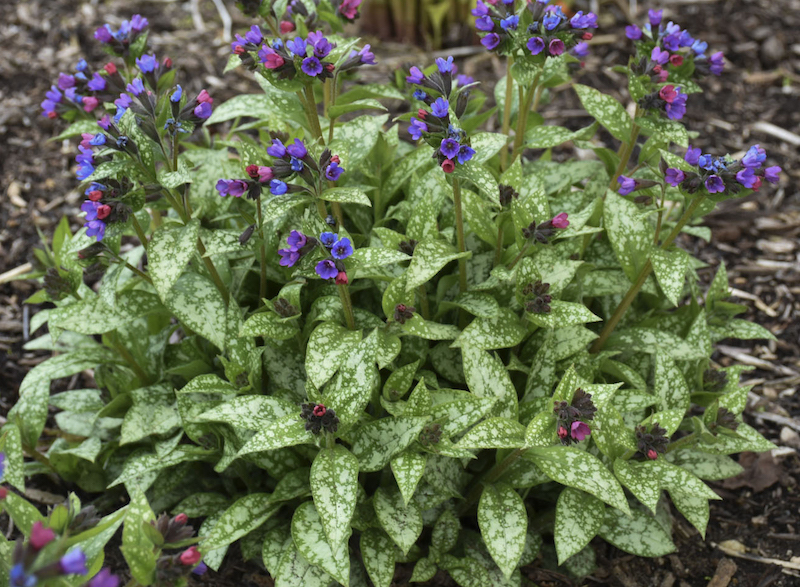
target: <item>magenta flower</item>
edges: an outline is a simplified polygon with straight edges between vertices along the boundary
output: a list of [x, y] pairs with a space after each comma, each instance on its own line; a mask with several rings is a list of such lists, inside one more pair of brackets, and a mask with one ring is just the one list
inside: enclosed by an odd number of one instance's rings
[[350, 20], [355, 19], [358, 15], [358, 9], [362, 1], [363, 0], [343, 0], [339, 8], [339, 12], [346, 18]]
[[264, 46], [258, 53], [258, 57], [267, 69], [277, 69], [284, 65], [285, 61], [283, 57], [270, 47]]
[[555, 216], [551, 221], [552, 227], [560, 229], [566, 229], [569, 225], [568, 214], [563, 212]]
[[549, 42], [548, 50], [551, 55], [556, 56], [563, 54], [565, 50], [564, 42], [561, 39], [555, 38]]
[[592, 433], [588, 425], [581, 421], [576, 421], [571, 424], [571, 432], [570, 434], [573, 439], [579, 442], [582, 441]]
[[41, 521], [36, 521], [32, 527], [30, 535], [30, 544], [36, 551], [40, 550], [55, 539], [55, 532], [50, 528], [45, 528]]

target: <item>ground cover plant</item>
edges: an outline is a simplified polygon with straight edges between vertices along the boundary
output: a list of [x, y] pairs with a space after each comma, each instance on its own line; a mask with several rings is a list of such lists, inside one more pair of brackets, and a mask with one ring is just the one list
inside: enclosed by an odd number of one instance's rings
[[[426, 581], [441, 567], [462, 585], [520, 583], [519, 567], [534, 560], [552, 534], [558, 560], [577, 576], [592, 571], [594, 535], [641, 556], [671, 552], [669, 501], [702, 533], [708, 521], [708, 500], [717, 497], [700, 479], [722, 479], [741, 470], [726, 454], [771, 447], [739, 418], [748, 389], [737, 384], [742, 367], [715, 370], [708, 360], [714, 342], [726, 337], [768, 338], [768, 331], [734, 317], [743, 309], [729, 302], [724, 268], [704, 293], [697, 286], [698, 262], [673, 244], [678, 233], [706, 234], [696, 221], [719, 200], [746, 195], [780, 173], [757, 145], [736, 158], [714, 156], [689, 147], [687, 130], [678, 122], [705, 74], [721, 74], [723, 58], [653, 11], [646, 27], [629, 27], [634, 53], [626, 67], [635, 113], [586, 85], [573, 86], [596, 123], [578, 132], [544, 125], [535, 108], [554, 86], [570, 82], [597, 24], [593, 14], [567, 15], [542, 3], [478, 4], [473, 12], [485, 47], [507, 58], [510, 73], [496, 88], [497, 109], [485, 109], [479, 84], [458, 74], [451, 58], [402, 73], [393, 85], [353, 85], [352, 76], [375, 61], [369, 46], [337, 35], [339, 19], [355, 19], [357, 6], [348, 2], [310, 7], [259, 4], [263, 24], [236, 38], [229, 66], [251, 68], [264, 93], [215, 104], [208, 92], [185, 96], [172, 65], [147, 51], [147, 22], [137, 15], [118, 29], [102, 26], [95, 35], [115, 58], [96, 73], [85, 63], [60, 78], [42, 104], [44, 115], [75, 120], [63, 136], [80, 136], [77, 178], [85, 182], [87, 229], [74, 236], [62, 225], [42, 258], [49, 267], [35, 301], [53, 301], [57, 307], [36, 316], [51, 332], [30, 345], [61, 352], [29, 373], [4, 431], [7, 483], [21, 490], [26, 476], [55, 472], [87, 492], [107, 492], [95, 505], [104, 518], [82, 510], [76, 498], [44, 517], [12, 491], [2, 504], [28, 539], [17, 547], [2, 543], [11, 584], [111, 584], [117, 581], [101, 568], [103, 547], [120, 527], [133, 584], [179, 584], [193, 571], [219, 568], [230, 545], [238, 541], [246, 558], [259, 558], [278, 584], [390, 584], [396, 562], [414, 564], [414, 581]], [[93, 367], [99, 388], [49, 396], [50, 381]], [[567, 140], [595, 153], [598, 160], [553, 164], [548, 150]], [[408, 101], [411, 143], [386, 113], [382, 100]], [[41, 441], [49, 403], [58, 408], [56, 440]], [[617, 153], [592, 142], [601, 125], [622, 143]], [[504, 133], [480, 132], [482, 123], [497, 115]], [[104, 274], [95, 290], [83, 284], [84, 273]], [[187, 518], [201, 520], [199, 546]], [[115, 498], [127, 496], [131, 504], [114, 510]]]

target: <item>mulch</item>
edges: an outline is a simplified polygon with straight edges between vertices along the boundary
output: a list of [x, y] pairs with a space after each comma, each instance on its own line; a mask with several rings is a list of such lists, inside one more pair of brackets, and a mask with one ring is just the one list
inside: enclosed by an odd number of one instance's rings
[[[675, 512], [676, 553], [653, 560], [634, 557], [598, 540], [594, 542], [598, 565], [593, 575], [577, 582], [538, 561], [523, 571], [526, 577], [542, 587], [588, 585], [676, 587], [705, 586], [787, 587], [800, 584], [800, 525], [798, 483], [800, 479], [800, 398], [796, 394], [800, 381], [800, 110], [800, 0], [663, 0], [668, 16], [727, 56], [724, 76], [705, 81], [706, 93], [690, 97], [686, 119], [688, 128], [698, 133], [690, 142], [714, 154], [739, 153], [758, 142], [784, 171], [781, 183], [741, 200], [726, 201], [705, 220], [714, 232], [711, 244], [688, 237], [681, 243], [710, 267], [700, 270], [701, 279], [710, 280], [721, 261], [727, 266], [735, 301], [748, 307], [744, 318], [760, 323], [776, 335], [778, 341], [724, 341], [712, 359], [722, 366], [738, 362], [755, 367], [745, 377], [753, 387], [744, 418], [778, 446], [770, 453], [737, 457], [746, 470], [740, 478], [710, 485], [724, 500], [711, 503], [711, 518], [705, 540]], [[199, 31], [188, 1], [109, 0], [100, 4], [83, 0], [26, 0], [7, 5], [0, 26], [0, 45], [5, 49], [0, 65], [0, 275], [32, 261], [32, 251], [64, 215], [76, 231], [82, 224], [78, 217], [81, 198], [72, 170], [75, 144], [49, 141], [64, 125], [41, 117], [39, 103], [59, 71], [69, 71], [82, 56], [98, 66], [104, 60], [91, 35], [103, 21], [115, 23], [137, 11], [150, 19], [152, 40], [158, 56], [171, 55], [189, 92], [205, 88], [221, 101], [240, 92], [257, 92], [254, 81], [239, 71], [221, 76], [230, 49], [221, 37], [219, 19], [212, 2], [199, 2], [205, 29]], [[0, 282], [0, 418], [17, 400], [19, 384], [28, 369], [45, 359], [46, 353], [22, 350], [22, 345], [42, 332], [30, 332], [30, 318], [43, 307], [23, 303], [38, 287], [33, 281]], [[628, 101], [620, 75], [609, 71], [612, 65], [626, 61], [631, 46], [620, 32], [627, 22], [618, 1], [602, 3], [601, 28], [580, 80]], [[369, 74], [372, 82], [385, 79], [395, 67], [431, 59], [422, 49], [392, 43], [383, 33], [380, 40], [370, 38], [383, 65]], [[547, 123], [578, 128], [588, 122], [573, 91], [556, 89], [541, 111]], [[272, 585], [259, 568], [232, 555], [220, 571], [195, 582], [205, 585]], [[459, 47], [462, 71], [486, 82], [503, 74], [500, 62], [482, 51]], [[90, 373], [57, 383], [59, 390], [91, 385]], [[250, 26], [229, 3], [235, 32]], [[409, 569], [399, 569], [394, 585], [406, 585]], [[463, 29], [446, 36], [463, 44]], [[439, 574], [430, 585], [453, 584]]]

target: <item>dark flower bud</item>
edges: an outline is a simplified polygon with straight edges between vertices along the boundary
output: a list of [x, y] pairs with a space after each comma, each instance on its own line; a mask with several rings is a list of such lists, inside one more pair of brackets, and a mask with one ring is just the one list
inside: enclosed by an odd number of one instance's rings
[[412, 319], [416, 308], [403, 304], [399, 304], [395, 307], [394, 316], [394, 320], [404, 325], [406, 321]]
[[740, 423], [736, 420], [736, 416], [726, 408], [720, 407], [718, 411], [717, 416], [716, 424], [721, 427], [736, 431]]
[[259, 166], [254, 164], [253, 164], [246, 166], [246, 172], [248, 176], [252, 179], [257, 179], [259, 176]]
[[241, 245], [245, 245], [249, 240], [253, 234], [256, 227], [256, 225], [254, 224], [248, 227], [239, 237], [239, 241]]
[[466, 110], [469, 101], [469, 97], [470, 93], [469, 90], [465, 90], [460, 92], [456, 102], [455, 114], [457, 118], [461, 118]]
[[637, 456], [651, 460], [656, 460], [659, 454], [665, 454], [669, 440], [666, 436], [666, 429], [662, 428], [657, 422], [652, 424], [650, 432], [649, 433], [644, 425], [636, 426], [635, 433], [637, 441], [638, 451]]
[[437, 423], [430, 423], [425, 426], [419, 435], [419, 441], [423, 446], [427, 446], [437, 444], [440, 442], [442, 433], [441, 425]]
[[641, 195], [637, 196], [633, 199], [634, 203], [640, 205], [649, 206], [652, 202], [653, 201], [652, 197], [644, 195]]
[[73, 291], [72, 286], [67, 278], [62, 276], [58, 269], [54, 267], [48, 268], [43, 279], [44, 288], [48, 295], [53, 300], [62, 300]]
[[398, 246], [399, 251], [404, 253], [410, 256], [413, 255], [415, 249], [418, 241], [411, 239], [406, 241], [401, 241]]
[[261, 195], [262, 191], [262, 185], [258, 180], [253, 182], [248, 182], [249, 184], [247, 195], [248, 199], [253, 200], [258, 200]]
[[505, 207], [509, 206], [512, 200], [516, 199], [520, 196], [513, 187], [507, 185], [499, 184], [499, 199], [501, 206], [505, 208]]
[[69, 532], [72, 534], [77, 534], [94, 527], [99, 523], [101, 518], [95, 506], [90, 505], [81, 509], [72, 519], [68, 527]]
[[274, 302], [273, 305], [277, 314], [284, 318], [296, 315], [298, 312], [296, 308], [287, 300], [284, 298], [280, 298]]
[[101, 242], [98, 242], [78, 251], [78, 255], [79, 259], [90, 259], [96, 257], [104, 252], [106, 248], [105, 244]]
[[726, 372], [713, 369], [707, 369], [703, 374], [703, 385], [706, 390], [714, 392], [722, 391], [725, 387], [727, 385], [728, 377]]
[[301, 418], [306, 420], [305, 429], [310, 431], [315, 434], [319, 434], [323, 430], [330, 433], [334, 433], [338, 428], [339, 420], [333, 409], [327, 407], [322, 404], [305, 403], [301, 405]]

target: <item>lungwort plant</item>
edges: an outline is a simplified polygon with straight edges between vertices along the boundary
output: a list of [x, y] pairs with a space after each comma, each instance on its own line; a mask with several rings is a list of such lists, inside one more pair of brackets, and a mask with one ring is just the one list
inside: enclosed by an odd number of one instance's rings
[[[101, 569], [104, 546], [120, 525], [132, 585], [182, 585], [201, 562], [216, 571], [235, 542], [282, 586], [390, 585], [396, 564], [413, 565], [412, 582], [426, 581], [443, 568], [462, 586], [521, 585], [520, 568], [542, 556], [581, 576], [593, 570], [595, 536], [638, 556], [659, 556], [673, 551], [671, 516], [681, 515], [704, 534], [714, 493], [703, 481], [724, 479], [742, 470], [728, 455], [772, 446], [741, 419], [748, 387], [739, 385], [744, 366], [721, 368], [709, 358], [724, 338], [771, 339], [765, 329], [735, 317], [745, 309], [730, 301], [724, 265], [706, 288], [697, 277], [704, 264], [679, 246], [690, 238], [709, 239], [700, 219], [722, 200], [741, 197], [780, 179], [758, 144], [741, 154], [704, 153], [688, 144], [691, 134], [680, 121], [707, 74], [719, 75], [725, 62], [703, 42], [653, 11], [645, 28], [630, 25], [631, 58], [617, 68], [628, 76], [631, 106], [577, 82], [598, 19], [592, 13], [569, 16], [543, 1], [478, 3], [473, 11], [484, 47], [506, 58], [509, 73], [493, 87], [497, 106], [489, 108], [479, 82], [459, 74], [452, 58], [412, 67], [388, 84], [360, 84], [356, 74], [377, 62], [369, 46], [334, 32], [357, 17], [359, 1], [310, 2], [243, 2], [261, 20], [233, 42], [228, 68], [246, 68], [262, 89], [221, 103], [147, 48], [147, 21], [139, 16], [94, 34], [113, 59], [97, 70], [82, 60], [72, 74], [62, 74], [42, 104], [45, 116], [72, 121], [59, 138], [80, 136], [77, 173], [85, 194], [85, 228], [73, 235], [62, 222], [46, 255], [45, 287], [28, 301], [53, 305], [34, 316], [32, 327], [49, 326], [28, 348], [57, 352], [27, 375], [3, 431], [7, 483], [21, 492], [29, 476], [55, 473], [84, 492], [102, 494], [92, 505], [103, 518], [82, 529], [76, 497], [44, 517], [13, 491], [5, 492], [4, 507], [28, 538], [11, 563], [12, 545], [1, 542], [12, 585], [80, 585]], [[571, 85], [595, 123], [577, 130], [544, 124], [536, 109], [563, 85]], [[98, 386], [50, 395], [50, 381], [89, 370]], [[567, 142], [597, 157], [555, 162], [553, 149]], [[82, 550], [71, 577], [52, 566], [70, 548]], [[92, 586], [115, 582], [105, 570]], [[499, 133], [480, 130], [492, 118]]]

